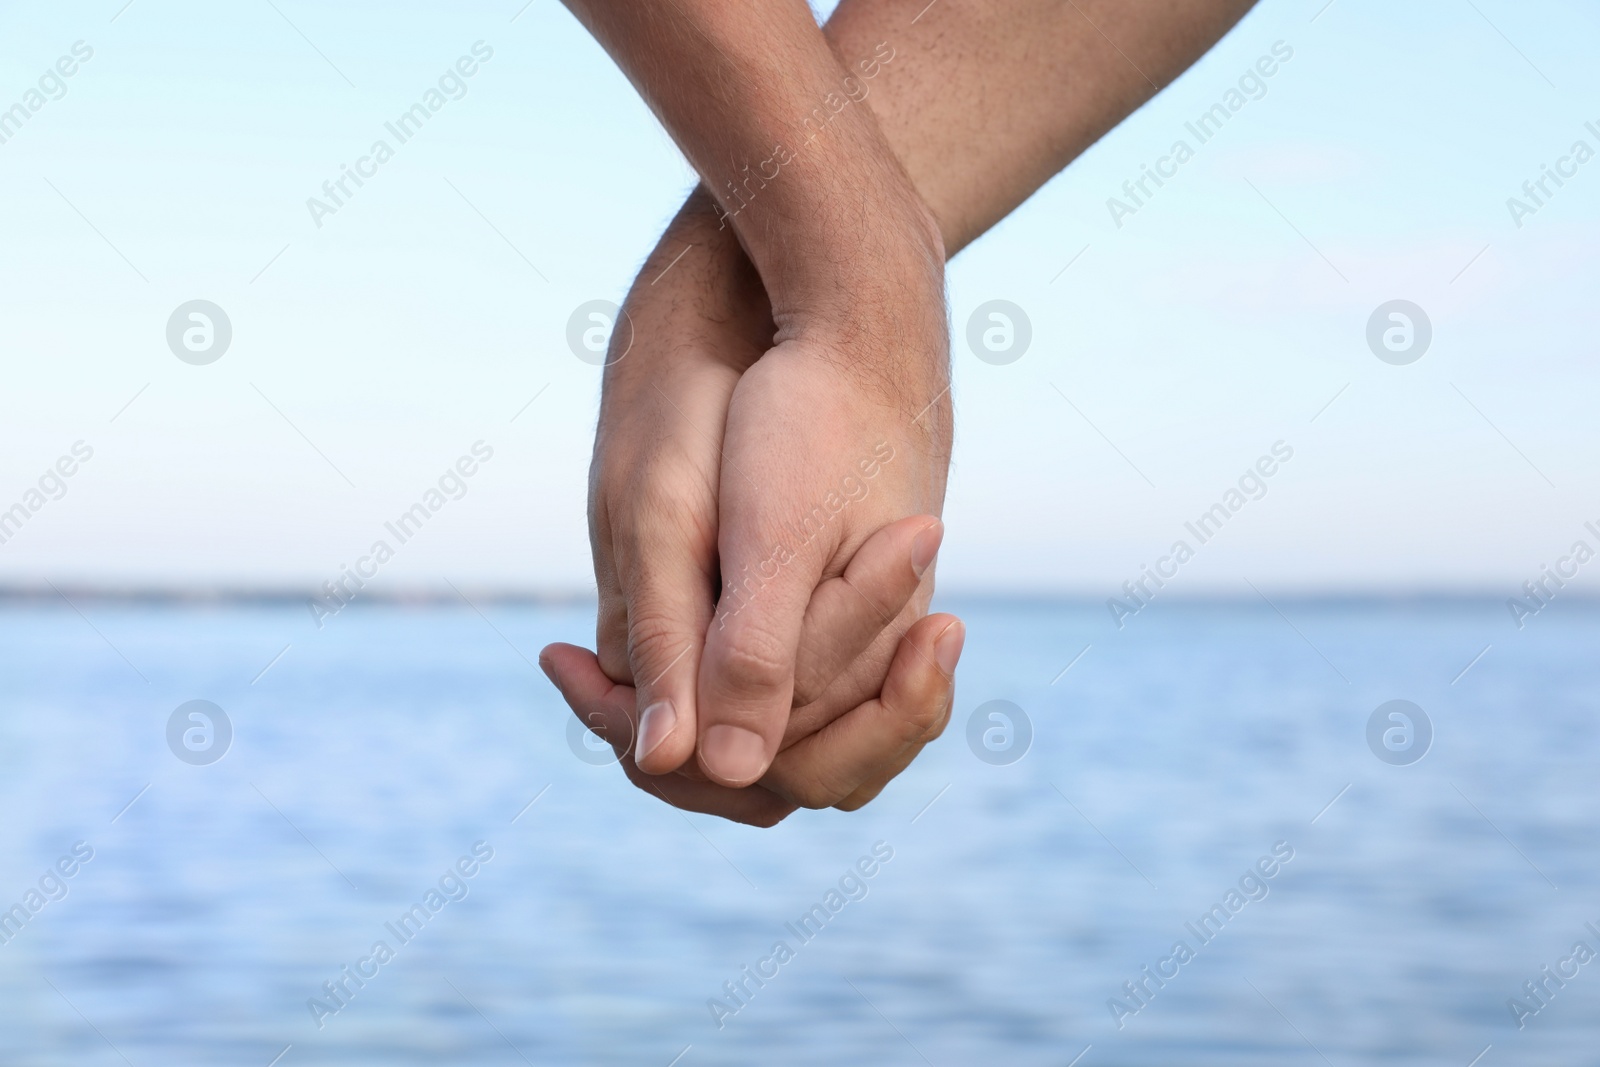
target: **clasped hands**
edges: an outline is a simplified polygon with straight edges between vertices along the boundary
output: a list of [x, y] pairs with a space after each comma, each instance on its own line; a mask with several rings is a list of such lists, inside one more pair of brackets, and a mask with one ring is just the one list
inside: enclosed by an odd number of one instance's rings
[[674, 806], [769, 826], [801, 806], [853, 809], [873, 798], [946, 725], [965, 628], [952, 615], [928, 615], [949, 446], [946, 352], [939, 289], [924, 295], [937, 311], [925, 321], [841, 336], [806, 323], [780, 332], [761, 278], [703, 190], [691, 197], [642, 269], [623, 309], [631, 330], [619, 327], [605, 379], [591, 478], [590, 525], [599, 594], [598, 655], [565, 643], [545, 648], [540, 661], [579, 718], [613, 745], [630, 780]]
[[[540, 662], [580, 720], [612, 744], [630, 781], [678, 807], [768, 827], [801, 806], [855, 809], [875, 797], [945, 727], [965, 630], [953, 615], [929, 615], [951, 436], [942, 234], [866, 109], [857, 107], [805, 142], [801, 119], [831, 83], [846, 77], [804, 5], [779, 4], [780, 25], [747, 26], [707, 5], [684, 15], [710, 44], [700, 68], [764, 66], [775, 39], [788, 65], [764, 76], [733, 114], [711, 111], [690, 78], [661, 79], [643, 5], [572, 5], [629, 73], [705, 178], [661, 238], [627, 296], [605, 370], [589, 493], [589, 517], [599, 599], [597, 652], [561, 643], [545, 648]], [[757, 158], [771, 128], [795, 143], [781, 174], [713, 192], [722, 158]]]
[[770, 826], [800, 806], [854, 809], [872, 799], [947, 723], [965, 628], [951, 615], [928, 615], [952, 433], [943, 260], [987, 230], [1202, 54], [1248, 10], [1253, 0], [944, 0], [842, 0], [822, 29], [803, 0], [565, 1], [620, 66], [702, 179], [643, 266], [623, 307], [628, 323], [605, 368], [588, 503], [599, 599], [597, 654], [565, 643], [546, 647], [540, 661], [577, 715], [614, 745], [632, 782], [679, 807]]

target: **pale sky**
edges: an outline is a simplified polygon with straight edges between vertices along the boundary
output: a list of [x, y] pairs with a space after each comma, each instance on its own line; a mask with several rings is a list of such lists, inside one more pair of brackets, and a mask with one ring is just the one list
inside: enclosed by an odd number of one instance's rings
[[[8, 10], [0, 18], [0, 108], [43, 101], [0, 147], [0, 300], [5, 387], [0, 393], [0, 510], [20, 502], [79, 440], [94, 453], [0, 550], [0, 583], [317, 584], [353, 561], [479, 440], [494, 454], [381, 573], [389, 589], [453, 582], [518, 589], [579, 591], [591, 585], [583, 501], [600, 372], [567, 349], [567, 319], [585, 301], [617, 298], [693, 179], [679, 154], [601, 51], [558, 4], [485, 4], [212, 4], [115, 0]], [[1600, 444], [1593, 430], [1600, 160], [1560, 163], [1580, 140], [1600, 151], [1592, 43], [1600, 37], [1600, 13], [1582, 3], [1266, 1], [1196, 67], [953, 263], [948, 277], [958, 425], [940, 575], [946, 589], [1111, 594], [1155, 560], [1279, 440], [1294, 454], [1180, 573], [1182, 591], [1305, 590], [1468, 588], [1510, 595], [1600, 519]], [[1365, 339], [1373, 310], [1396, 298], [1419, 304], [1433, 325], [1429, 350], [1408, 366], [1380, 361]], [[220, 305], [233, 326], [229, 350], [206, 366], [181, 362], [167, 346], [168, 317], [192, 299]], [[968, 318], [991, 299], [1021, 306], [1032, 325], [1029, 350], [1004, 366], [979, 360], [966, 344]], [[1185, 129], [1280, 42], [1293, 53], [1206, 144]], [[305, 203], [382, 137], [396, 150], [319, 229]], [[1195, 153], [1119, 227], [1106, 203], [1182, 138]], [[384, 130], [480, 43], [462, 88], [404, 145]], [[1506, 201], [1558, 163], [1571, 173], [1534, 213], [1515, 220]], [[81, 40], [93, 55], [51, 73]]]

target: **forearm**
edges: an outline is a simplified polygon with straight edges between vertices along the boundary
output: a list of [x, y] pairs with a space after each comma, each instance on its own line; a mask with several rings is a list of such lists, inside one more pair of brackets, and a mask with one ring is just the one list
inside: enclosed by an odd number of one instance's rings
[[[922, 0], [843, 0], [824, 29], [847, 112], [869, 109], [881, 135], [937, 223], [946, 253], [951, 256], [993, 226], [1075, 158], [1204, 54], [1254, 4], [1251, 0], [940, 0], [928, 8]], [[657, 253], [670, 259], [692, 242], [725, 266], [723, 276], [748, 289], [750, 280], [738, 269], [744, 255], [730, 233], [708, 222], [712, 213], [736, 220], [744, 213], [737, 198], [728, 206], [711, 195], [708, 183], [695, 191]], [[806, 195], [805, 188], [767, 190], [759, 176], [738, 187], [752, 211], [767, 192]]]
[[794, 311], [842, 316], [874, 277], [937, 285], [943, 257], [935, 226], [869, 111], [848, 104], [852, 83], [821, 35], [804, 0], [762, 0], [735, 6], [723, 0], [677, 0], [663, 5], [624, 0], [567, 0], [569, 6], [624, 70], [689, 159], [760, 274], [781, 332]]
[[887, 46], [894, 55], [866, 85], [864, 102], [938, 224], [950, 256], [998, 222], [1067, 164], [1195, 62], [1249, 10], [1255, 0], [936, 0], [842, 0], [824, 30], [842, 68], [857, 72]]

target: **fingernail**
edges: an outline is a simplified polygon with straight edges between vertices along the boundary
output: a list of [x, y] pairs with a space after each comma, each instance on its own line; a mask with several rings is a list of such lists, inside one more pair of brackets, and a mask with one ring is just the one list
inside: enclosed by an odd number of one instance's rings
[[639, 728], [639, 737], [636, 753], [636, 762], [645, 760], [672, 731], [676, 721], [676, 712], [670, 700], [660, 700], [646, 707], [641, 714]]
[[541, 655], [538, 660], [540, 668], [554, 685], [556, 681], [553, 670], [549, 662], [545, 656]]
[[963, 650], [965, 637], [965, 625], [958, 620], [948, 626], [936, 641], [935, 650], [935, 658], [942, 672], [948, 676], [953, 675]]
[[941, 520], [936, 522], [918, 533], [914, 539], [912, 557], [913, 570], [917, 577], [922, 577], [934, 559], [941, 544], [945, 526]]
[[755, 781], [765, 772], [767, 765], [764, 742], [759, 735], [737, 726], [718, 724], [708, 730], [700, 745], [700, 759], [707, 772], [724, 783], [742, 786]]

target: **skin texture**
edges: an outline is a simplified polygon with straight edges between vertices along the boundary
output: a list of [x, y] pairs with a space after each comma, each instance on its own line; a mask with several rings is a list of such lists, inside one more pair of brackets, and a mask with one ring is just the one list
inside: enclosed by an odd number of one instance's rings
[[[712, 0], [651, 5], [573, 0], [572, 7], [623, 67], [704, 178], [642, 270], [627, 303], [634, 341], [626, 358], [607, 368], [591, 483], [591, 526], [601, 604], [594, 676], [571, 646], [552, 646], [543, 659], [575, 709], [606, 704], [637, 683], [627, 737], [638, 733], [638, 710], [671, 704], [670, 716], [646, 715], [644, 772], [627, 760], [631, 778], [674, 804], [764, 823], [789, 803], [856, 805], [904, 767], [916, 750], [868, 727], [892, 708], [908, 724], [947, 720], [949, 692], [911, 681], [923, 632], [912, 628], [931, 599], [933, 571], [904, 573], [942, 504], [951, 426], [941, 261], [977, 237], [1200, 56], [1251, 6], [1238, 0], [892, 0], [845, 0], [820, 34], [801, 4], [763, 0], [761, 18]], [[734, 725], [757, 738], [743, 767], [706, 767], [707, 733]], [[853, 473], [869, 490], [809, 537], [792, 531]], [[785, 757], [816, 731], [830, 732], [832, 765]], [[864, 481], [857, 465], [881, 441], [895, 457]], [[772, 580], [750, 581], [774, 570], [774, 547], [789, 550]], [[598, 678], [621, 686], [602, 699]]]
[[[629, 354], [609, 367], [591, 478], [591, 528], [600, 596], [598, 659], [572, 646], [551, 646], [540, 660], [576, 709], [594, 707], [597, 686], [620, 682], [630, 690], [636, 677], [658, 676], [674, 659], [693, 660], [678, 643], [704, 633], [712, 623], [717, 586], [717, 486], [723, 458], [722, 422], [739, 381], [773, 332], [762, 289], [729, 230], [717, 226], [715, 210], [691, 204], [680, 214], [643, 270], [625, 306], [633, 330], [618, 330], [615, 345]], [[933, 643], [908, 661], [924, 673], [946, 648], [942, 685], [906, 684], [902, 692], [929, 694], [922, 702], [889, 704], [903, 725], [898, 733], [841, 723], [833, 733], [848, 743], [828, 746], [836, 761], [788, 759], [790, 747], [844, 715], [882, 722], [880, 693], [903, 632], [925, 613], [932, 588], [932, 566], [919, 578], [911, 566], [917, 540], [935, 521], [925, 515], [895, 522], [875, 533], [842, 573], [813, 590], [797, 661], [795, 708], [785, 721], [784, 751], [760, 785], [741, 791], [698, 781], [692, 793], [672, 778], [652, 779], [625, 762], [635, 783], [666, 799], [744, 821], [763, 821], [798, 805], [855, 807], [877, 793], [949, 718], [949, 684], [965, 631], [949, 616], [934, 616]], [[623, 749], [637, 736], [637, 711], [609, 735]], [[669, 768], [693, 752], [693, 731], [679, 731], [680, 751], [669, 755]], [[867, 494], [847, 507], [868, 503], [877, 483], [852, 466], [850, 473]], [[684, 257], [672, 271], [662, 274], [689, 240], [708, 255]], [[753, 802], [742, 793], [773, 792], [778, 798]], [[907, 748], [907, 731], [923, 740]], [[762, 605], [759, 591], [744, 610]], [[633, 362], [643, 346], [650, 360]]]
[[[759, 784], [737, 789], [678, 774], [654, 776], [640, 772], [630, 750], [637, 699], [632, 687], [614, 683], [604, 674], [593, 654], [574, 645], [549, 645], [540, 659], [577, 715], [599, 735], [611, 741], [626, 774], [635, 785], [678, 807], [763, 827], [775, 825], [798, 807], [856, 809], [869, 801], [947, 726], [953, 701], [953, 671], [963, 635], [959, 620], [937, 613], [918, 620], [899, 643], [880, 695], [783, 748]], [[941, 643], [953, 650], [948, 656], [938, 653]]]
[[[837, 61], [802, 0], [763, 0], [761, 20], [740, 7], [703, 0], [688, 0], [669, 6], [575, 2], [573, 9], [622, 66], [702, 175], [760, 280], [773, 330], [756, 345], [759, 358], [737, 379], [721, 420], [723, 462], [716, 485], [716, 550], [725, 607], [708, 628], [696, 614], [672, 613], [630, 622], [632, 673], [645, 711], [668, 701], [674, 726], [646, 766], [660, 770], [696, 739], [699, 770], [719, 784], [743, 787], [759, 779], [780, 747], [791, 709], [807, 610], [818, 584], [838, 576], [871, 535], [891, 521], [941, 510], [949, 453], [948, 350], [942, 292], [943, 250], [930, 216], [871, 117], [863, 108], [824, 113], [826, 129], [804, 143], [805, 117], [843, 82]], [[731, 183], [785, 139], [796, 146], [779, 179], [740, 199]], [[866, 497], [838, 510], [829, 500], [873, 456], [887, 456]], [[835, 194], [862, 187], [874, 190], [871, 224], [862, 226], [859, 198]], [[798, 536], [790, 532], [820, 506], [833, 517]], [[718, 430], [699, 410], [687, 413], [691, 427], [715, 439]], [[739, 86], [737, 105], [725, 106], [729, 84]], [[885, 622], [899, 609], [885, 604]], [[623, 361], [617, 379], [631, 376]]]
[[1005, 217], [1069, 163], [1186, 70], [1249, 11], [1255, 0], [940, 0], [929, 8], [924, 0], [843, 0], [826, 26], [825, 35], [843, 67], [856, 70], [884, 41], [896, 54], [867, 85], [866, 104], [911, 181], [937, 221], [947, 253], [952, 256]]

